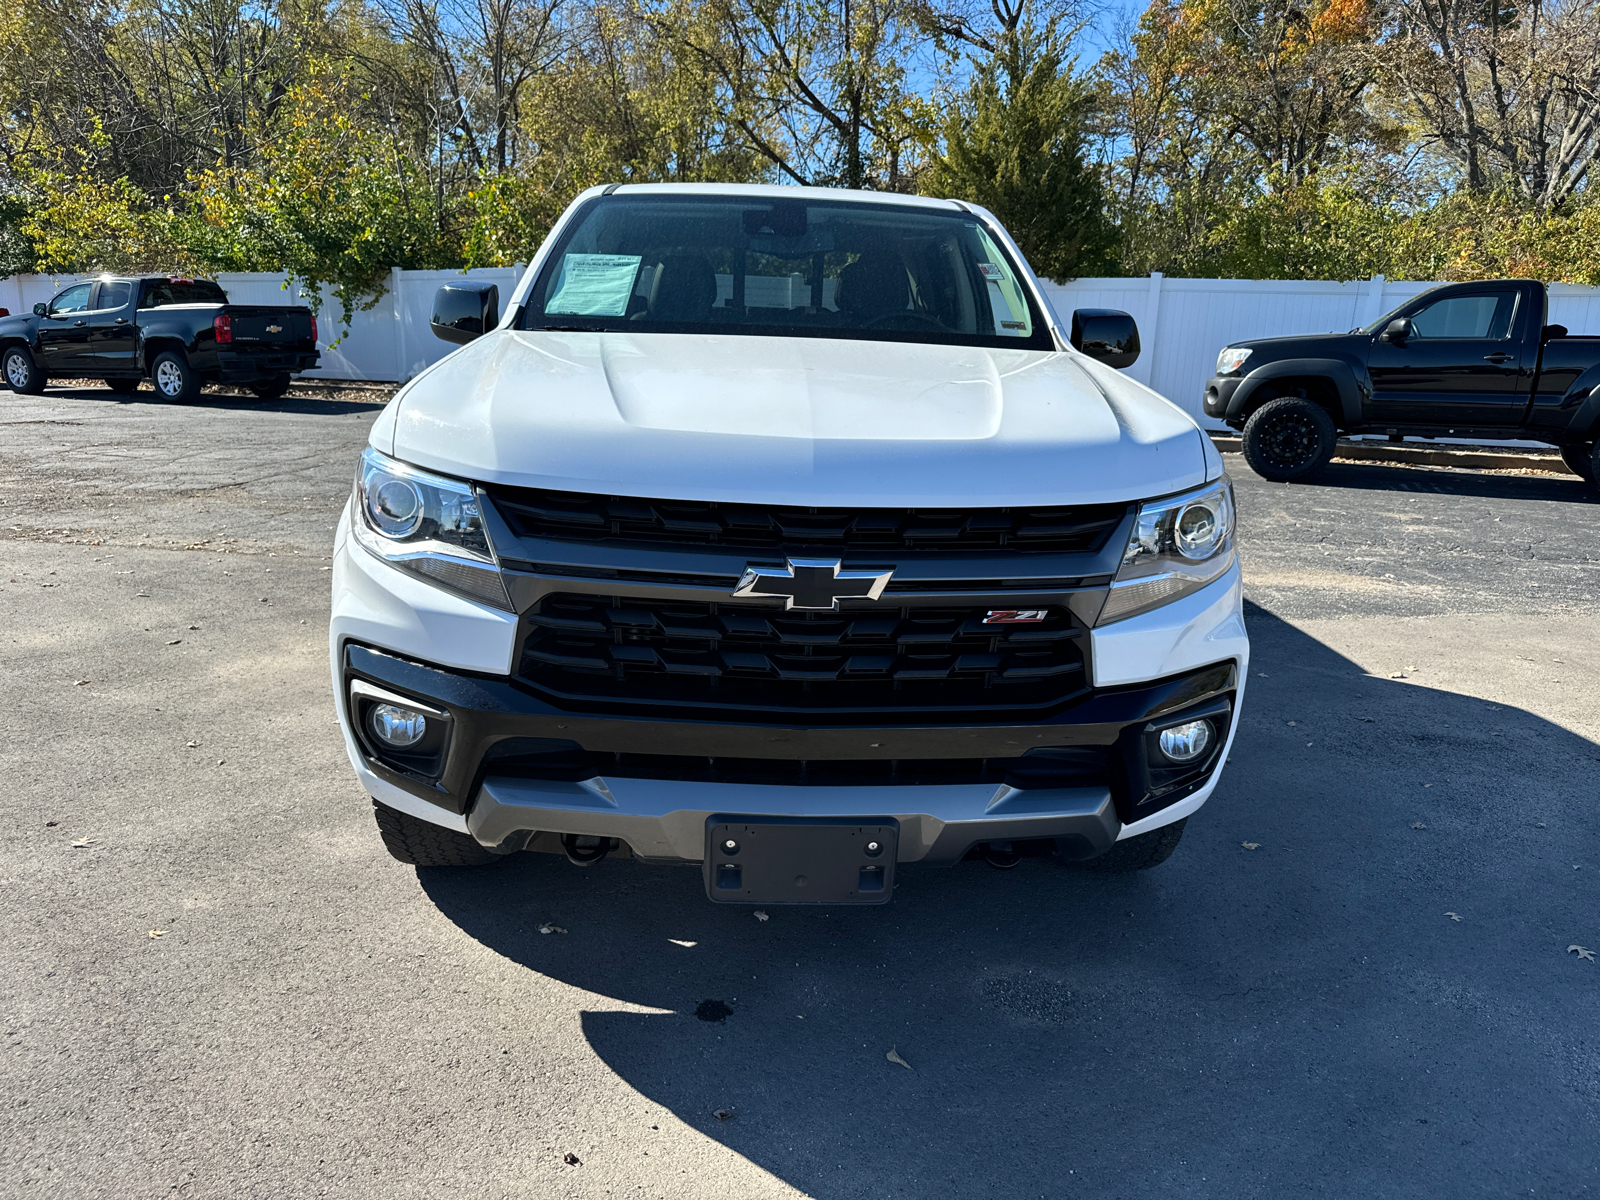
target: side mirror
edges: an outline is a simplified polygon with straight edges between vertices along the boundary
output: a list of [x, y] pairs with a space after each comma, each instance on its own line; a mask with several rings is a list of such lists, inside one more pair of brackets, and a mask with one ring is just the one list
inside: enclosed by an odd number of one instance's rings
[[1389, 323], [1380, 334], [1381, 341], [1397, 344], [1402, 344], [1413, 335], [1413, 328], [1410, 321], [1405, 318], [1397, 318]]
[[1567, 327], [1557, 324], [1544, 325], [1541, 335], [1541, 342], [1546, 343], [1553, 340], [1569, 337], [1569, 331]]
[[1125, 312], [1105, 309], [1080, 309], [1073, 312], [1070, 340], [1071, 345], [1086, 355], [1117, 369], [1129, 367], [1138, 359], [1140, 352], [1139, 334], [1134, 318]]
[[47, 303], [43, 302], [38, 302], [33, 305], [32, 311], [34, 315], [41, 317], [47, 316], [49, 312], [49, 307]]
[[440, 339], [464, 345], [498, 325], [498, 285], [464, 280], [442, 286], [436, 292], [430, 325], [433, 332]]

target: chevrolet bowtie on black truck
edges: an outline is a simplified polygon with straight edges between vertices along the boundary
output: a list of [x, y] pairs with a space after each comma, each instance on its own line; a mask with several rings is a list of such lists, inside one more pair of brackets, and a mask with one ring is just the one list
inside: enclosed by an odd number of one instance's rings
[[48, 302], [36, 304], [31, 314], [0, 318], [0, 377], [15, 393], [38, 394], [51, 378], [101, 378], [117, 393], [131, 393], [148, 377], [159, 399], [179, 402], [194, 399], [205, 383], [240, 384], [265, 400], [285, 394], [292, 373], [314, 368], [318, 361], [316, 320], [308, 307], [230, 304], [222, 288], [212, 281], [174, 277], [104, 277], [70, 286]]
[[1245, 458], [1257, 473], [1276, 482], [1306, 479], [1330, 461], [1339, 434], [1388, 435], [1393, 441], [1406, 437], [1541, 441], [1558, 447], [1567, 465], [1594, 486], [1600, 422], [1600, 337], [1572, 337], [1563, 326], [1548, 324], [1545, 285], [1531, 281], [1495, 281], [1441, 286], [1422, 293], [1366, 327], [1343, 333], [1233, 342], [1222, 350], [1202, 401], [1206, 414], [1242, 431]]

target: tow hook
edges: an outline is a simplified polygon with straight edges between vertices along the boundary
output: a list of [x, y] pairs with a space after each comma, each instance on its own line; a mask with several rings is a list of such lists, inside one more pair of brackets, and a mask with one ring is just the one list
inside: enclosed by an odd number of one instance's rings
[[562, 834], [561, 844], [569, 862], [577, 866], [588, 866], [603, 859], [618, 846], [617, 839], [588, 835]]

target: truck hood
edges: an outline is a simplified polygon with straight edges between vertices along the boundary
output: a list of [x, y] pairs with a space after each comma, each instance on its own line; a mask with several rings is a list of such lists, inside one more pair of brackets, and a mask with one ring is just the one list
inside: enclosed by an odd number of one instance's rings
[[1251, 349], [1255, 354], [1249, 365], [1291, 357], [1345, 357], [1359, 353], [1363, 362], [1371, 341], [1370, 336], [1360, 333], [1324, 333], [1231, 341], [1227, 346]]
[[1206, 482], [1204, 436], [1188, 415], [1134, 381], [1074, 353], [805, 338], [501, 330], [462, 347], [409, 384], [373, 426], [372, 445], [420, 467], [486, 483], [648, 497], [814, 506], [990, 506], [1117, 502], [1171, 493]]

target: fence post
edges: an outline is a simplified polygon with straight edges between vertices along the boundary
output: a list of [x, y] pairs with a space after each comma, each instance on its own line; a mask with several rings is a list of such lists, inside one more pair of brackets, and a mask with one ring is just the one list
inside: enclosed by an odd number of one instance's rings
[[1383, 294], [1385, 279], [1384, 274], [1374, 274], [1368, 284], [1368, 288], [1366, 297], [1365, 312], [1357, 322], [1358, 327], [1366, 325], [1376, 320], [1383, 312]]
[[1141, 357], [1130, 372], [1140, 383], [1151, 386], [1156, 350], [1164, 276], [1162, 272], [1151, 272], [1144, 318], [1140, 325]]
[[395, 329], [396, 381], [402, 384], [407, 380], [408, 360], [406, 341], [406, 312], [402, 297], [403, 273], [399, 267], [392, 267], [391, 272], [390, 294], [396, 323]]

